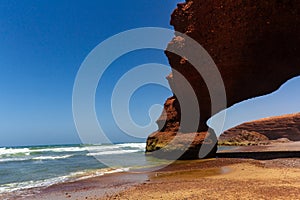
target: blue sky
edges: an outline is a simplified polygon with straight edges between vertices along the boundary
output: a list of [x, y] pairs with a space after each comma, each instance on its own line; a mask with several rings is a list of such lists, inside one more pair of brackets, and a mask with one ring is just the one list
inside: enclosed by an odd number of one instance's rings
[[[0, 146], [50, 144], [80, 143], [80, 139], [77, 135], [72, 115], [72, 91], [75, 78], [81, 64], [90, 51], [101, 42], [113, 35], [129, 29], [143, 27], [158, 27], [173, 28], [169, 25], [170, 15], [178, 1], [173, 0], [163, 1], [159, 0], [105, 1], [29, 0], [24, 1], [2, 0], [0, 4], [0, 130]], [[109, 109], [109, 100], [113, 86], [122, 74], [139, 64], [154, 62], [168, 64], [167, 60], [162, 51], [154, 50], [146, 50], [139, 52], [134, 52], [117, 60], [106, 72], [102, 82], [105, 86], [97, 90], [96, 105], [99, 120], [104, 129], [109, 133], [112, 140], [117, 142], [126, 141], [141, 141], [125, 135], [116, 127]], [[266, 97], [253, 100], [237, 105], [230, 109], [227, 114], [226, 128], [248, 120], [274, 115], [296, 112], [300, 111], [298, 104], [300, 99], [297, 89], [300, 83], [297, 77], [282, 87], [280, 91]], [[140, 88], [134, 95], [130, 105], [133, 119], [139, 124], [143, 125], [149, 122], [148, 109], [153, 104], [163, 104], [165, 99], [171, 95], [170, 91], [157, 85], [151, 85]]]

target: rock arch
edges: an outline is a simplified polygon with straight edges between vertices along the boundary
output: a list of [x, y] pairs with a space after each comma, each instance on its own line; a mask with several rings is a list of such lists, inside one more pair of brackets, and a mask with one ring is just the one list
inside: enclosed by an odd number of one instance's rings
[[[173, 12], [171, 19], [171, 23], [176, 31], [186, 34], [194, 39], [205, 48], [214, 60], [223, 78], [226, 91], [228, 107], [247, 99], [268, 94], [276, 90], [284, 83], [288, 80], [296, 76], [300, 75], [300, 1], [296, 0], [278, 1], [280, 0], [237, 0], [233, 1], [223, 0], [210, 1], [202, 0], [185, 0], [187, 1], [178, 5], [177, 9]], [[176, 70], [183, 74], [190, 83], [194, 89], [199, 102], [200, 112], [200, 120], [198, 132], [202, 133], [202, 137], [193, 143], [193, 150], [202, 145], [208, 128], [206, 124], [207, 120], [216, 113], [211, 113], [211, 104], [208, 90], [200, 74], [192, 73], [194, 67], [182, 58], [169, 52], [165, 51], [172, 69]], [[180, 106], [175, 96], [166, 100], [165, 109], [158, 122], [161, 131], [148, 136], [146, 152], [152, 152], [161, 147], [161, 135], [165, 135], [162, 144], [167, 142], [168, 135], [174, 134], [180, 126]], [[189, 151], [181, 158], [198, 158], [198, 155], [191, 155], [196, 151]], [[176, 41], [174, 40], [170, 43], [168, 48], [185, 48], [180, 45], [175, 46]], [[173, 83], [177, 81], [175, 77], [169, 76], [169, 81]], [[209, 157], [214, 155], [216, 148], [213, 147]], [[216, 140], [215, 135], [211, 139]]]

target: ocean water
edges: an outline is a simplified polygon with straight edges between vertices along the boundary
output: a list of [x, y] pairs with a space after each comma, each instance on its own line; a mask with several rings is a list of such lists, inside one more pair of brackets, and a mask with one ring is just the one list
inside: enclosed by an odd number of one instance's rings
[[145, 147], [145, 143], [126, 143], [124, 144], [94, 145], [90, 146], [78, 145], [43, 146], [13, 147], [4, 147], [0, 148], [0, 194], [3, 193], [24, 189], [49, 186], [53, 184], [96, 176], [100, 176], [107, 173], [126, 171], [133, 167], [149, 166], [153, 164], [153, 160], [149, 160], [144, 154]]
[[[4, 193], [19, 191], [26, 189], [44, 187], [63, 182], [73, 181], [102, 175], [110, 173], [120, 172], [138, 168], [150, 167], [167, 165], [172, 162], [145, 156], [144, 152], [146, 143], [124, 143], [122, 144], [90, 145], [66, 145], [44, 146], [10, 147], [0, 147], [0, 196]], [[219, 151], [226, 150], [233, 147], [219, 147]]]

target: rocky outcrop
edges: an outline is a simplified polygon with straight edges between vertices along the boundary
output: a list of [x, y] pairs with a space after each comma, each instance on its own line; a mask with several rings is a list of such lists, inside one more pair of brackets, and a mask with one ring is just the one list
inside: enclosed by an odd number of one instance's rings
[[180, 128], [180, 116], [181, 116], [179, 103], [177, 97], [168, 98], [164, 106], [164, 110], [160, 118], [157, 122], [160, 130], [156, 132], [151, 134], [147, 139], [146, 151], [147, 153], [160, 158], [169, 159], [190, 159], [207, 158], [214, 157], [217, 150], [217, 138], [213, 131], [207, 132], [208, 131], [202, 132], [182, 133], [179, 128]]
[[292, 141], [300, 141], [300, 113], [296, 113], [298, 114], [293, 114], [285, 115], [277, 117], [272, 117], [245, 123], [230, 129], [224, 132], [219, 138], [220, 141], [235, 141], [235, 138], [239, 135], [244, 135], [245, 131], [248, 132], [256, 132], [266, 137], [270, 140], [277, 140], [282, 138], [286, 138]]
[[[300, 1], [296, 0], [217, 0], [213, 1], [199, 0], [186, 0], [186, 3], [178, 4], [178, 8], [172, 13], [171, 23], [174, 27], [176, 31], [183, 33], [191, 37], [204, 47], [211, 56], [219, 70], [224, 82], [228, 107], [247, 99], [271, 93], [276, 90], [286, 81], [300, 74]], [[190, 94], [181, 87], [181, 79], [175, 74], [178, 72], [185, 77], [191, 85], [197, 97], [199, 110], [195, 109], [189, 113], [191, 116], [198, 115], [200, 117], [196, 132], [205, 132], [209, 129], [206, 124], [207, 120], [213, 115], [225, 108], [221, 106], [212, 112], [211, 108], [212, 106], [209, 89], [206, 84], [203, 77], [199, 74], [189, 62], [188, 58], [176, 55], [167, 50], [174, 49], [183, 52], [190, 47], [184, 44], [185, 39], [177, 35], [170, 43], [167, 49], [166, 53], [173, 72], [168, 78], [171, 88], [175, 95], [170, 99], [167, 100], [164, 112], [158, 121], [161, 132], [173, 132], [178, 130], [181, 132], [189, 132], [187, 128], [182, 128], [181, 120], [180, 102], [177, 94], [188, 99]], [[150, 152], [154, 149], [146, 149]]]
[[[207, 132], [189, 133], [165, 132], [155, 132], [149, 136], [147, 140], [146, 151], [148, 152], [152, 152], [152, 156], [153, 155], [159, 158], [172, 159], [190, 159], [209, 158], [215, 156], [215, 152], [217, 151], [217, 147], [215, 134], [211, 134]], [[213, 146], [213, 149], [210, 148]]]
[[235, 134], [229, 134], [228, 137], [221, 135], [218, 142], [219, 145], [228, 146], [240, 146], [259, 145], [263, 145], [270, 144], [270, 142], [268, 138], [266, 136], [254, 131], [245, 130], [241, 130]]

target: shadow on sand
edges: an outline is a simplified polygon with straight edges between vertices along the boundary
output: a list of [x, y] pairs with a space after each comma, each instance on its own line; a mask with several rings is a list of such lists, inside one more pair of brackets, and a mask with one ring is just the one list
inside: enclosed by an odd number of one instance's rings
[[250, 159], [248, 158], [259, 160], [265, 160], [281, 158], [300, 158], [300, 151], [266, 151], [262, 152], [218, 152], [217, 155], [218, 158], [245, 158]]

